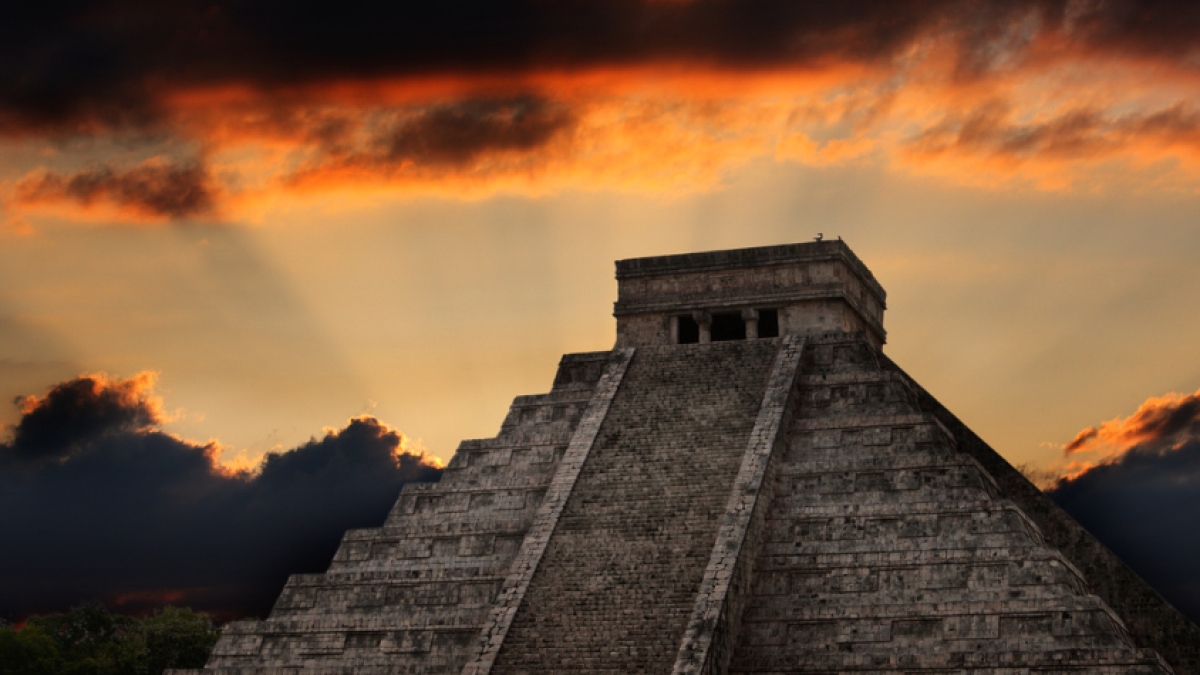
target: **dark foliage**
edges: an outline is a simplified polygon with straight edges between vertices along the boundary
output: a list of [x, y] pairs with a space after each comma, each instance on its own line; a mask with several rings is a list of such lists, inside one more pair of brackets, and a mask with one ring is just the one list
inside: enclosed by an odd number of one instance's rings
[[0, 628], [0, 675], [158, 675], [168, 668], [201, 668], [219, 635], [209, 618], [186, 609], [169, 606], [147, 617], [140, 618], [111, 614], [102, 605], [91, 603], [77, 606], [67, 613], [30, 618], [22, 629]]

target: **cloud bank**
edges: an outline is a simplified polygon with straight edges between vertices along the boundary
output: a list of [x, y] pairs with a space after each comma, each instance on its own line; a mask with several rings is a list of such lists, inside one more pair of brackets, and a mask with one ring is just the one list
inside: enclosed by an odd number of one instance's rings
[[1188, 395], [1171, 394], [1147, 400], [1129, 417], [1116, 419], [1081, 431], [1063, 450], [1073, 462], [1066, 465], [1066, 474], [1047, 490], [1048, 495], [1195, 622], [1200, 619], [1200, 582], [1194, 574], [1200, 562], [1200, 541], [1194, 535], [1195, 522], [1200, 522], [1200, 392]]
[[[828, 164], [857, 163], [994, 188], [1098, 189], [1135, 180], [1155, 189], [1194, 191], [1200, 165], [1200, 9], [1183, 0], [1056, 0], [815, 3], [774, 0], [455, 1], [366, 7], [266, 0], [232, 3], [183, 1], [176, 3], [70, 3], [50, 9], [22, 7], [0, 29], [0, 140], [42, 143], [59, 151], [43, 168], [10, 177], [9, 210], [83, 212], [107, 205], [118, 219], [157, 222], [238, 217], [267, 200], [333, 190], [384, 190], [396, 194], [486, 195], [504, 191], [531, 194], [578, 188], [663, 192], [712, 189], [731, 168], [755, 159]], [[110, 140], [141, 151], [116, 153], [93, 167], [83, 140]]]
[[8, 553], [0, 558], [0, 575], [8, 581], [0, 591], [0, 617], [59, 610], [85, 599], [99, 599], [118, 611], [135, 612], [170, 602], [229, 616], [266, 615], [288, 574], [325, 571], [345, 529], [380, 525], [404, 483], [439, 479], [441, 471], [436, 460], [406, 450], [402, 434], [371, 417], [361, 417], [291, 450], [269, 454], [255, 472], [233, 470], [218, 463], [219, 444], [188, 441], [160, 430], [167, 416], [153, 391], [154, 375], [145, 373], [127, 380], [89, 374], [55, 385], [45, 395], [18, 400], [23, 415], [0, 445], [0, 533]]
[[15, 201], [22, 206], [66, 202], [86, 210], [97, 205], [108, 206], [134, 219], [184, 219], [214, 215], [218, 191], [206, 169], [198, 163], [167, 165], [152, 163], [121, 171], [105, 166], [83, 170], [65, 176], [53, 171], [25, 178], [16, 186]]
[[1118, 418], [1081, 431], [1064, 449], [1067, 454], [1107, 449], [1118, 454], [1134, 448], [1160, 450], [1195, 437], [1200, 437], [1200, 392], [1188, 395], [1171, 394], [1146, 400], [1133, 415], [1123, 419]]
[[1200, 43], [1200, 10], [1187, 1], [985, 0], [971, 3], [861, 0], [835, 4], [778, 0], [692, 0], [687, 2], [476, 0], [337, 7], [309, 1], [132, 3], [111, 1], [94, 3], [70, 2], [54, 8], [28, 7], [17, 9], [2, 34], [0, 106], [10, 129], [84, 129], [151, 124], [160, 120], [172, 92], [240, 86], [267, 91], [359, 80], [508, 76], [542, 72], [572, 72], [653, 64], [682, 64], [713, 69], [820, 69], [832, 64], [886, 65], [935, 39], [952, 43], [954, 76], [965, 81], [1019, 65], [1098, 54], [1186, 67]]

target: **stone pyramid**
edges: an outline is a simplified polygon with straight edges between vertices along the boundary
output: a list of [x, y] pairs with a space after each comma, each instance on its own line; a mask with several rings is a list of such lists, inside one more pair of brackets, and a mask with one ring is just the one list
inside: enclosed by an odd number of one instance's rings
[[1200, 631], [1017, 472], [882, 353], [885, 293], [866, 267], [841, 240], [618, 261], [617, 343], [613, 351], [565, 355], [549, 393], [516, 398], [497, 438], [463, 441], [439, 483], [407, 485], [382, 528], [349, 531], [326, 574], [292, 576], [266, 621], [230, 623], [203, 671], [205, 675], [493, 674], [956, 673], [1200, 673]]

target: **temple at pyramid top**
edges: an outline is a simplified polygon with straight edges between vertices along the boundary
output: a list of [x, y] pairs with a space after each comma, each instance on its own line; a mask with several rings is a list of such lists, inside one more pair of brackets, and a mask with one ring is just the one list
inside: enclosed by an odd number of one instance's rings
[[870, 271], [841, 239], [828, 241], [617, 260], [618, 299], [615, 305], [618, 347], [700, 343], [821, 333], [831, 331], [862, 332], [877, 349], [886, 341], [883, 317], [887, 295]]

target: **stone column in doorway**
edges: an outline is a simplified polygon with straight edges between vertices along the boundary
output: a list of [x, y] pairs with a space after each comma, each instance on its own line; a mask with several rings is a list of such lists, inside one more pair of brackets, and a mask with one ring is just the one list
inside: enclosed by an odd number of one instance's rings
[[746, 339], [758, 339], [758, 330], [759, 312], [755, 309], [751, 308], [747, 308], [742, 310], [741, 316], [745, 324], [745, 329]]
[[711, 343], [711, 334], [712, 316], [708, 312], [700, 311], [693, 311], [692, 316], [699, 326], [699, 343], [704, 344]]

